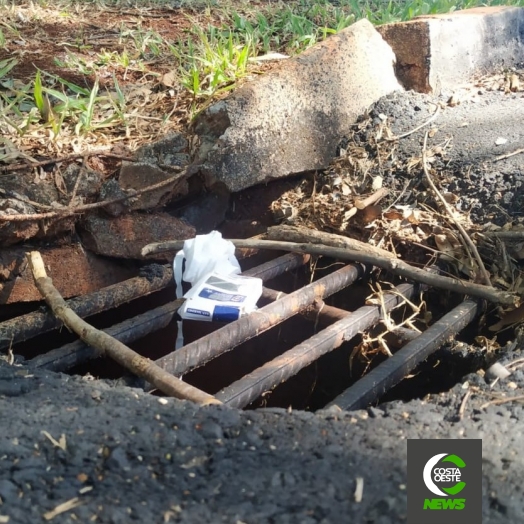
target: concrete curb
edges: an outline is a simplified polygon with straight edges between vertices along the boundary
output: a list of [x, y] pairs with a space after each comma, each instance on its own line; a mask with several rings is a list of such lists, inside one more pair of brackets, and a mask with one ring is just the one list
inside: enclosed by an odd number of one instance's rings
[[396, 69], [397, 77], [406, 90], [412, 89], [419, 92], [439, 94], [442, 89], [453, 88], [459, 84], [468, 82], [476, 73], [493, 71], [497, 67], [515, 64], [524, 59], [524, 8], [497, 6], [471, 9], [445, 15], [436, 15], [428, 17], [420, 17], [408, 22], [386, 25], [376, 28], [392, 48], [397, 58]]

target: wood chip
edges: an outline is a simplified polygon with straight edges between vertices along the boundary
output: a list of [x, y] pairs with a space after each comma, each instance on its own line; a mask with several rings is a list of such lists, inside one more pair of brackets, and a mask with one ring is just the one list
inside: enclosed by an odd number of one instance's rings
[[52, 435], [48, 432], [44, 430], [40, 432], [45, 436], [45, 437], [49, 439], [54, 446], [66, 451], [67, 444], [66, 442], [66, 438], [65, 434], [61, 434], [61, 435], [58, 441], [52, 437]]
[[83, 504], [83, 501], [79, 497], [75, 497], [65, 502], [60, 504], [50, 511], [45, 513], [43, 516], [45, 520], [49, 521], [61, 514], [71, 510]]
[[356, 477], [356, 485], [354, 495], [354, 499], [356, 503], [360, 503], [361, 502], [363, 497], [364, 481], [363, 477]]

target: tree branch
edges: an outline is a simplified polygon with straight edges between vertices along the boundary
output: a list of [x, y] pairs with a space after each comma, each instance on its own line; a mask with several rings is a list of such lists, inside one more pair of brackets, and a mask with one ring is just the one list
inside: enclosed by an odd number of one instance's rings
[[[425, 270], [414, 267], [403, 261], [389, 256], [339, 247], [330, 247], [325, 245], [305, 243], [251, 239], [230, 240], [237, 248], [248, 248], [265, 249], [303, 253], [315, 255], [326, 256], [340, 260], [358, 262], [376, 266], [408, 279], [442, 289], [487, 300], [493, 303], [515, 306], [519, 304], [519, 297], [514, 294], [498, 290], [491, 287], [431, 273]], [[177, 251], [183, 248], [184, 241], [173, 241], [146, 245], [142, 250], [142, 256], [169, 251]]]
[[133, 373], [149, 382], [166, 394], [177, 398], [190, 400], [204, 405], [211, 404], [222, 404], [216, 398], [184, 382], [166, 371], [150, 360], [140, 355], [106, 333], [95, 328], [82, 319], [72, 311], [54, 286], [51, 279], [47, 276], [42, 258], [39, 252], [35, 251], [28, 254], [28, 259], [37, 288], [57, 318], [61, 320], [67, 328], [73, 331], [86, 343], [108, 356]]
[[112, 204], [124, 201], [161, 188], [182, 180], [189, 174], [187, 169], [165, 180], [138, 190], [134, 190], [127, 195], [117, 198], [70, 208], [65, 208], [44, 213], [30, 214], [20, 214], [12, 215], [0, 214], [0, 222], [11, 222], [34, 221], [57, 218], [64, 218], [96, 209]]

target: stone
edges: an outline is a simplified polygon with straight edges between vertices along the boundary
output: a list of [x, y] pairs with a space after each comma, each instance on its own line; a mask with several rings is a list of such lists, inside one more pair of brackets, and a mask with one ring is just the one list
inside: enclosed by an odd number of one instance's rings
[[[127, 195], [120, 186], [117, 180], [112, 178], [103, 183], [101, 188], [99, 197], [99, 201], [109, 201], [125, 197]], [[130, 207], [129, 199], [105, 205], [102, 209], [109, 215], [115, 217], [128, 212]]]
[[[62, 175], [68, 195], [65, 199], [68, 204], [78, 181], [76, 197], [82, 199], [82, 204], [96, 197], [100, 189], [102, 182], [102, 176], [98, 172], [88, 168], [83, 169], [77, 164], [70, 164]], [[75, 201], [75, 206], [80, 203]]]
[[[115, 218], [110, 218], [93, 215], [86, 217], [78, 231], [85, 247], [98, 254], [115, 258], [142, 259], [141, 250], [147, 244], [171, 240], [186, 240], [195, 236], [195, 228], [181, 220], [165, 213], [149, 214], [135, 214], [125, 215]], [[172, 260], [172, 254], [158, 255], [157, 259]]]
[[[177, 173], [169, 173], [151, 164], [144, 162], [123, 162], [121, 167], [119, 179], [119, 185], [122, 190], [128, 190], [132, 189], [137, 190], [162, 182], [174, 176]], [[187, 182], [184, 181], [180, 182], [174, 182], [158, 189], [142, 194], [131, 201], [130, 209], [134, 210], [146, 210], [160, 207], [168, 202], [172, 197], [185, 195], [187, 192]]]
[[182, 167], [188, 164], [190, 159], [189, 154], [189, 144], [187, 139], [180, 133], [170, 133], [163, 138], [150, 144], [146, 144], [140, 147], [136, 152], [136, 157], [138, 161], [155, 165], [166, 165], [174, 167]]
[[194, 129], [201, 143], [193, 163], [202, 164], [201, 171], [209, 187], [221, 182], [230, 191], [236, 191], [280, 177], [327, 167], [335, 155], [338, 141], [370, 104], [392, 91], [402, 89], [395, 76], [393, 51], [368, 20], [362, 20], [295, 57], [282, 62], [276, 70], [243, 85], [227, 98], [209, 107], [196, 119]]
[[489, 72], [501, 66], [507, 67], [521, 62], [524, 51], [524, 44], [521, 27], [524, 23], [524, 8], [498, 6], [469, 9], [448, 14], [419, 17], [411, 21], [380, 26], [378, 30], [394, 51], [397, 59], [396, 68], [398, 79], [405, 89], [412, 89], [420, 92], [439, 94], [443, 89], [454, 88], [471, 80], [475, 74]]
[[[0, 222], [0, 242], [3, 247], [9, 246], [26, 240], [36, 236], [39, 232], [40, 228], [36, 221], [9, 222], [2, 219]], [[11, 215], [26, 214], [33, 214], [37, 211], [30, 205], [14, 198], [8, 198], [4, 199], [0, 199], [0, 215], [5, 218]]]
[[[77, 296], [92, 292], [135, 276], [136, 272], [130, 267], [125, 267], [114, 261], [106, 260], [84, 250], [80, 243], [52, 248], [39, 248], [48, 274], [52, 279], [55, 286], [64, 298]], [[5, 305], [20, 302], [41, 301], [42, 297], [34, 284], [34, 280], [26, 259], [27, 248], [12, 247], [0, 250], [0, 304]]]

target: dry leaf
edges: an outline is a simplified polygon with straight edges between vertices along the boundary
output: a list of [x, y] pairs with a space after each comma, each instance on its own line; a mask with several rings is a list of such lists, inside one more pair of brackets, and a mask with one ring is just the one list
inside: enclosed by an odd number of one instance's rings
[[391, 209], [384, 214], [384, 217], [389, 220], [399, 220], [403, 219], [403, 213], [395, 209]]
[[351, 194], [351, 190], [349, 186], [347, 184], [343, 183], [341, 185], [341, 190], [343, 195], [346, 196], [350, 195]]
[[457, 252], [461, 247], [461, 245], [457, 238], [447, 232], [442, 232], [444, 233], [434, 234], [434, 239], [438, 249], [443, 256], [444, 254], [443, 259], [450, 260], [454, 259]]
[[448, 192], [443, 192], [445, 193], [442, 193], [443, 198], [450, 204], [456, 204], [460, 199], [460, 198], [457, 194]]
[[372, 206], [368, 206], [362, 211], [364, 223], [368, 224], [374, 221], [380, 217], [382, 213], [382, 209], [380, 205], [370, 205]]
[[500, 321], [493, 325], [489, 327], [489, 331], [497, 331], [501, 329], [506, 326], [518, 323], [524, 321], [524, 304], [517, 308], [508, 312], [502, 317]]
[[375, 191], [376, 191], [382, 188], [383, 184], [383, 177], [378, 175], [378, 176], [373, 177], [372, 186], [372, 190]]
[[177, 81], [177, 74], [174, 70], [164, 74], [162, 77], [161, 83], [167, 87], [173, 87], [176, 85]]

